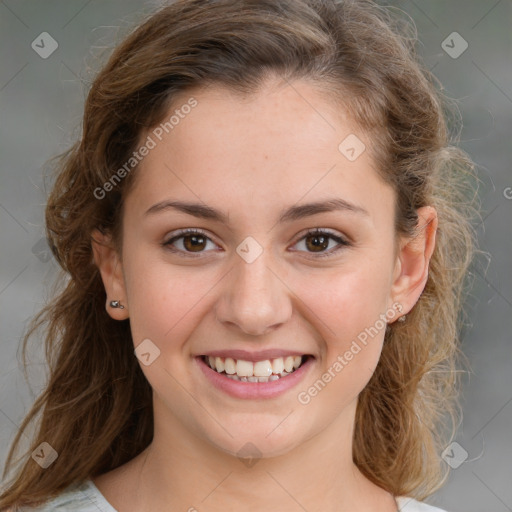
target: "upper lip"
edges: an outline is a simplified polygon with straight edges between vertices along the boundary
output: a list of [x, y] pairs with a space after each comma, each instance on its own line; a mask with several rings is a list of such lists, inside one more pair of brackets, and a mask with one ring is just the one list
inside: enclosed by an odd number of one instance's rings
[[240, 359], [254, 362], [280, 358], [278, 357], [312, 355], [305, 352], [282, 349], [268, 349], [260, 351], [250, 351], [239, 349], [229, 349], [225, 350], [212, 350], [199, 355], [214, 357], [227, 358], [227, 357], [238, 360]]

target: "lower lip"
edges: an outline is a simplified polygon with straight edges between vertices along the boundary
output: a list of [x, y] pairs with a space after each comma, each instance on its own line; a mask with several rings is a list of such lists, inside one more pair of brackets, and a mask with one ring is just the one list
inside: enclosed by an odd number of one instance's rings
[[310, 356], [299, 368], [289, 375], [280, 378], [274, 381], [264, 382], [244, 382], [231, 379], [213, 370], [203, 360], [199, 355], [195, 360], [206, 377], [214, 386], [229, 395], [236, 398], [253, 399], [273, 398], [281, 395], [295, 386], [303, 379], [314, 363], [314, 358]]

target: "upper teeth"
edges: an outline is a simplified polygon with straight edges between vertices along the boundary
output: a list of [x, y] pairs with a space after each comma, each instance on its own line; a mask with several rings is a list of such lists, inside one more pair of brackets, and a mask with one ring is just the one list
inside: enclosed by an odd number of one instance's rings
[[274, 359], [254, 362], [240, 359], [236, 360], [230, 357], [224, 358], [208, 356], [208, 362], [210, 367], [220, 373], [224, 372], [229, 375], [236, 375], [240, 377], [268, 377], [273, 374], [277, 375], [281, 375], [290, 373], [299, 367], [302, 361], [302, 356], [293, 356], [281, 357]]

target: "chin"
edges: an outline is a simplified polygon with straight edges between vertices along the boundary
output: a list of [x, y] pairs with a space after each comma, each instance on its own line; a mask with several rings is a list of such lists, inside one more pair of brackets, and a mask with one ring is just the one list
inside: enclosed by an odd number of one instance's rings
[[252, 414], [251, 418], [252, 425], [250, 429], [245, 429], [241, 423], [233, 426], [225, 425], [225, 427], [233, 437], [223, 430], [221, 436], [207, 437], [208, 441], [217, 449], [240, 459], [255, 459], [276, 457], [286, 454], [301, 444], [304, 440], [297, 432], [291, 432], [289, 428], [285, 429], [283, 424], [278, 424], [287, 416], [285, 415], [278, 421], [273, 415], [271, 419], [262, 418], [259, 422]]

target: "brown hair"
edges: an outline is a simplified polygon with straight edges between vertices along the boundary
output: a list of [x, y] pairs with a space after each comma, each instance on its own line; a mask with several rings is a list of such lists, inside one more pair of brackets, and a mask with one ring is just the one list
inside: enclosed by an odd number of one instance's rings
[[[40, 327], [46, 327], [46, 355], [50, 371], [47, 385], [24, 420], [8, 454], [3, 477], [12, 466], [14, 452], [29, 424], [41, 413], [40, 422], [19, 469], [0, 498], [0, 508], [18, 504], [34, 505], [56, 495], [70, 484], [110, 471], [138, 455], [153, 439], [151, 388], [134, 356], [129, 321], [116, 322], [105, 312], [105, 289], [92, 257], [91, 234], [95, 227], [119, 237], [121, 206], [136, 173], [135, 169], [100, 200], [92, 192], [111, 179], [114, 170], [122, 166], [138, 146], [142, 132], [161, 122], [177, 94], [208, 85], [222, 85], [239, 94], [254, 93], [271, 73], [286, 80], [307, 79], [331, 95], [373, 142], [370, 149], [380, 175], [396, 190], [396, 229], [398, 234], [414, 234], [419, 206], [433, 205], [440, 220], [426, 288], [405, 322], [388, 325], [380, 361], [372, 378], [359, 397], [353, 445], [353, 461], [370, 480], [392, 493], [423, 499], [441, 486], [447, 476], [439, 455], [456, 428], [456, 371], [459, 353], [458, 338], [465, 274], [472, 256], [475, 236], [470, 221], [475, 211], [471, 203], [474, 164], [449, 135], [450, 102], [438, 89], [435, 77], [423, 66], [415, 51], [416, 30], [407, 20], [368, 0], [327, 1], [313, 0], [180, 0], [161, 9], [130, 34], [114, 52], [93, 83], [85, 104], [82, 138], [62, 157], [46, 209], [47, 236], [55, 257], [69, 280], [34, 320], [23, 342], [24, 364], [27, 341]], [[60, 455], [46, 470], [36, 464], [29, 454], [42, 442], [48, 442]], [[445, 419], [451, 419], [452, 430], [443, 427]]]

